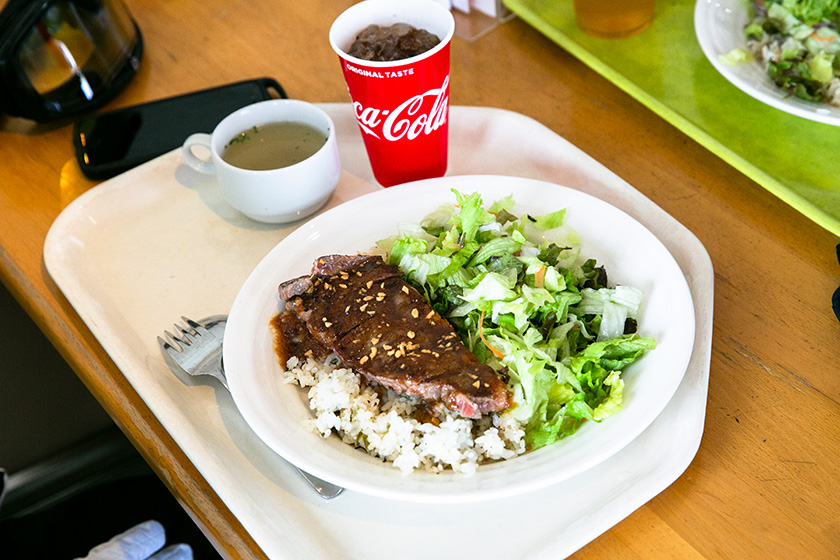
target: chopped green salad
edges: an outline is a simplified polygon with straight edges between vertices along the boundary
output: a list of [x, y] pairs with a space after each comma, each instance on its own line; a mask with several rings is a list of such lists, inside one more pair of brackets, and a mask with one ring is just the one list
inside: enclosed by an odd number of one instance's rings
[[387, 252], [389, 263], [400, 268], [409, 283], [416, 287], [442, 316], [447, 317], [471, 352], [507, 379], [516, 405], [504, 414], [512, 414], [526, 426], [526, 443], [534, 450], [575, 432], [584, 420], [600, 421], [618, 411], [622, 403], [624, 384], [621, 371], [655, 346], [654, 339], [637, 334], [636, 317], [644, 294], [631, 286], [608, 286], [606, 271], [592, 259], [582, 260], [578, 234], [564, 224], [565, 209], [539, 216], [513, 214], [514, 202], [512, 195], [497, 201], [485, 209], [480, 194], [463, 195], [453, 189], [458, 204], [446, 204], [416, 224], [401, 224], [399, 235], [378, 242], [379, 247]]
[[796, 97], [811, 101], [840, 104], [840, 79], [840, 32], [840, 0], [755, 0], [750, 3], [751, 19], [744, 31], [748, 41], [748, 50], [737, 49], [720, 58], [725, 63], [731, 64], [748, 63], [758, 59], [763, 62], [768, 74], [775, 84]]

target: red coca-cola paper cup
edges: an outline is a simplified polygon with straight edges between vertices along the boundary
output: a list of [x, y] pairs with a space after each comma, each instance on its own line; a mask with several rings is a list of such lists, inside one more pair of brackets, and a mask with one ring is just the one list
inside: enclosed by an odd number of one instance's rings
[[[330, 43], [340, 58], [344, 76], [376, 180], [385, 187], [416, 180], [443, 176], [447, 169], [449, 72], [450, 68], [449, 47], [454, 31], [454, 19], [448, 10], [433, 0], [365, 0], [349, 8], [334, 21], [329, 33]], [[367, 61], [347, 54], [358, 33], [371, 24], [387, 26], [395, 23], [406, 23], [435, 35], [442, 41], [429, 51], [410, 58], [394, 61]]]

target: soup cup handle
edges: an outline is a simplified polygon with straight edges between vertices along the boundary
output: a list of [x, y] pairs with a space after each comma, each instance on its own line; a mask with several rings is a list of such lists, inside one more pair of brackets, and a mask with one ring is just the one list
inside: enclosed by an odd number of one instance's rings
[[206, 160], [200, 158], [194, 154], [192, 150], [193, 146], [202, 146], [209, 151], [211, 150], [211, 135], [204, 133], [195, 133], [188, 137], [183, 144], [182, 151], [185, 162], [192, 168], [202, 173], [209, 174], [215, 174], [215, 166], [212, 157]]

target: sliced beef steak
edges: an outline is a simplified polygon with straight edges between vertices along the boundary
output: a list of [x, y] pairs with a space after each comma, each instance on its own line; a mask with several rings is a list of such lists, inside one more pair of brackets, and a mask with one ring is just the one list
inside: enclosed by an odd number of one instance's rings
[[511, 394], [497, 374], [479, 361], [462, 343], [449, 323], [433, 310], [423, 296], [403, 280], [399, 270], [386, 264], [381, 258], [369, 256], [328, 256], [317, 259], [310, 276], [292, 280], [280, 286], [280, 297], [286, 300], [286, 309], [297, 314], [318, 341], [333, 350], [344, 363], [366, 377], [402, 394], [441, 401], [449, 408], [474, 419], [484, 413], [503, 410], [511, 406]]
[[366, 297], [370, 286], [387, 278], [400, 276], [399, 270], [386, 264], [381, 258], [369, 256], [333, 256], [318, 258], [313, 267], [311, 275], [285, 282], [279, 288], [279, 296], [286, 301], [286, 309], [294, 312], [305, 322], [309, 331], [324, 345], [334, 349], [337, 340], [369, 317], [354, 300]]

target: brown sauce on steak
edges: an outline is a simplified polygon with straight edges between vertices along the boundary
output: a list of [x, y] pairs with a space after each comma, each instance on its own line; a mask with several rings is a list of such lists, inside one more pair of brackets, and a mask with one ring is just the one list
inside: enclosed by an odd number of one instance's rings
[[292, 356], [302, 359], [311, 356], [316, 359], [324, 359], [332, 353], [331, 349], [322, 344], [310, 334], [305, 325], [298, 316], [290, 311], [284, 311], [274, 316], [271, 321], [271, 326], [274, 332], [275, 349], [279, 362], [285, 365]]
[[[285, 321], [291, 321], [286, 314], [293, 313], [319, 343], [336, 354], [344, 364], [368, 379], [402, 394], [440, 402], [466, 417], [475, 418], [485, 413], [505, 410], [511, 405], [512, 396], [496, 372], [478, 360], [463, 344], [450, 324], [431, 308], [423, 296], [403, 280], [399, 270], [388, 265], [379, 257], [334, 255], [317, 259], [311, 275], [284, 282], [279, 288], [280, 295], [286, 302]], [[300, 331], [287, 326], [293, 336], [302, 339]]]

